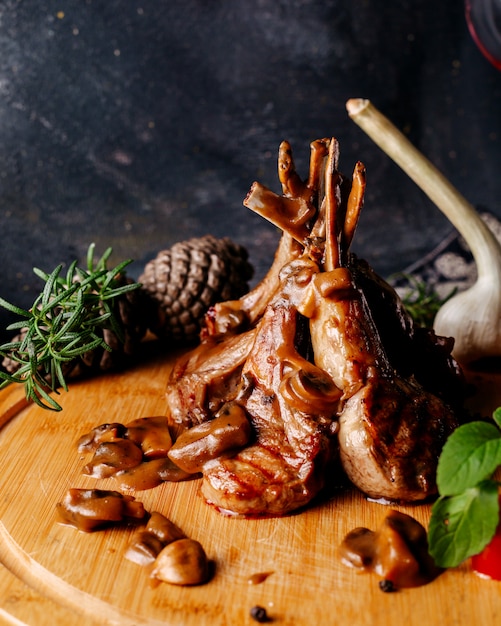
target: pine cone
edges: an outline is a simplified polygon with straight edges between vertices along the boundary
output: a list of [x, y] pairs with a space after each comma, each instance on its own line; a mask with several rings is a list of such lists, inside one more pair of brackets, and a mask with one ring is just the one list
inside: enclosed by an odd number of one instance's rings
[[156, 257], [146, 265], [143, 273], [138, 279], [143, 289], [159, 304], [158, 319], [149, 329], [159, 337], [166, 337], [178, 342], [188, 343], [196, 341], [199, 336], [204, 315], [209, 308], [218, 302], [239, 298], [249, 290], [248, 283], [253, 274], [253, 269], [248, 260], [248, 253], [244, 248], [227, 238], [217, 239], [210, 235], [174, 244], [170, 249], [161, 251]]

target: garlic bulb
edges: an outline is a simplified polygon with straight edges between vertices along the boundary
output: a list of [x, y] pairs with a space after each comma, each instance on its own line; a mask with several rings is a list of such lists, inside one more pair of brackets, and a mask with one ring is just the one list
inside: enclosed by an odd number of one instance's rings
[[346, 104], [348, 114], [385, 153], [392, 158], [439, 208], [463, 237], [471, 251], [477, 267], [477, 280], [470, 288], [453, 296], [440, 309], [433, 323], [436, 334], [455, 337], [453, 356], [461, 363], [465, 365], [486, 357], [501, 357], [501, 245], [474, 208], [451, 184], [423, 154], [419, 152], [399, 130], [366, 99], [350, 99]]

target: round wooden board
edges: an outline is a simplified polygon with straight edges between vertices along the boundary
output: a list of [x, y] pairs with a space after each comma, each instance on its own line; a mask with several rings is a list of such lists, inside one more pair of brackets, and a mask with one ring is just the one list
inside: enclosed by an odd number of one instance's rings
[[[273, 622], [282, 626], [321, 624], [342, 624], [402, 626], [496, 624], [501, 610], [501, 583], [484, 580], [470, 572], [469, 563], [445, 573], [428, 586], [386, 594], [379, 590], [377, 577], [354, 572], [337, 559], [337, 548], [345, 533], [357, 526], [378, 527], [388, 510], [385, 505], [368, 501], [355, 490], [341, 490], [334, 496], [300, 513], [282, 518], [253, 520], [225, 517], [205, 504], [199, 494], [199, 480], [165, 485], [135, 494], [148, 511], [159, 510], [192, 537], [202, 543], [214, 565], [214, 575], [208, 584], [195, 587], [179, 587], [167, 584], [151, 585], [147, 571], [123, 558], [134, 528], [122, 527], [87, 534], [58, 523], [55, 507], [69, 487], [114, 489], [113, 479], [97, 481], [81, 474], [86, 459], [76, 451], [76, 442], [81, 434], [106, 421], [127, 422], [140, 417], [164, 414], [166, 409], [164, 391], [171, 361], [159, 358], [125, 372], [71, 384], [70, 391], [57, 397], [64, 409], [57, 414], [23, 402], [23, 389], [10, 387], [0, 393], [0, 583], [2, 591], [0, 617], [5, 623], [35, 626], [93, 626], [99, 624], [184, 626], [240, 625], [255, 624], [249, 613], [254, 604], [264, 606]], [[400, 506], [394, 508], [410, 514], [427, 526], [430, 506]], [[271, 573], [261, 584], [249, 584], [249, 578], [257, 573]]]

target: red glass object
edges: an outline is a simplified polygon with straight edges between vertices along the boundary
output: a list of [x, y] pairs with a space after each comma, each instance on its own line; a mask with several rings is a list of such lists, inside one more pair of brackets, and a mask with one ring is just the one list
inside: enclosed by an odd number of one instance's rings
[[482, 53], [497, 69], [501, 70], [501, 0], [465, 0], [465, 12], [466, 20], [471, 36]]

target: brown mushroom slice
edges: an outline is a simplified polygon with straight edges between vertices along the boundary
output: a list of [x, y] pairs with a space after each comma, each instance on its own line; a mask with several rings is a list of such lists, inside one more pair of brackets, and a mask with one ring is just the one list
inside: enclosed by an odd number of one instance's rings
[[152, 577], [161, 581], [176, 585], [196, 585], [201, 584], [207, 581], [209, 577], [209, 565], [206, 553], [199, 542], [188, 538], [184, 538], [173, 542], [164, 547], [156, 559], [152, 573]]
[[118, 472], [114, 476], [115, 481], [119, 484], [120, 488], [127, 491], [139, 491], [151, 489], [159, 485], [164, 482], [179, 482], [193, 477], [193, 474], [185, 471], [178, 467], [168, 458], [161, 458], [143, 462], [136, 466], [130, 469]]
[[158, 473], [160, 478], [164, 482], [180, 482], [192, 479], [197, 478], [198, 474], [197, 473], [187, 472], [176, 465], [170, 458], [165, 458], [167, 459], [163, 459], [163, 463], [159, 465]]
[[151, 459], [166, 457], [168, 451], [172, 445], [172, 438], [167, 425], [167, 418], [164, 416], [155, 416], [139, 418], [126, 424], [126, 437], [138, 445], [146, 458]]
[[139, 565], [144, 566], [152, 564], [164, 547], [170, 543], [186, 537], [182, 530], [167, 518], [160, 513], [155, 511], [151, 515], [145, 529], [136, 531], [133, 536], [130, 544], [125, 554], [127, 559]]
[[172, 542], [186, 537], [185, 533], [175, 524], [161, 513], [154, 511], [151, 514], [146, 526], [146, 531], [154, 535], [165, 545]]
[[169, 458], [179, 467], [183, 470], [190, 473], [196, 473], [201, 471], [205, 463], [221, 456], [240, 449], [250, 441], [252, 434], [252, 429], [244, 409], [235, 402], [225, 403], [213, 419], [195, 426], [182, 433], [173, 445], [168, 454]]
[[97, 448], [91, 461], [83, 469], [84, 474], [97, 478], [106, 478], [114, 475], [118, 472], [138, 466], [143, 461], [143, 454], [140, 448], [134, 443], [126, 439], [117, 439], [119, 440], [100, 443]]
[[415, 587], [429, 583], [440, 574], [441, 570], [437, 568], [428, 552], [427, 535], [423, 526], [416, 520], [410, 516], [395, 510], [391, 510], [383, 521], [377, 532], [364, 528], [357, 528], [347, 534], [340, 547], [340, 557], [343, 562], [362, 571], [374, 572], [385, 580], [391, 582], [394, 588]]
[[313, 411], [324, 412], [337, 405], [340, 400], [342, 392], [325, 372], [304, 359], [290, 359], [284, 358], [284, 376], [278, 388], [282, 396], [290, 406], [300, 411], [313, 413]]
[[132, 496], [122, 494], [116, 491], [93, 489], [82, 489], [72, 488], [67, 491], [62, 501], [56, 505], [56, 509], [62, 522], [86, 532], [91, 532], [111, 523], [118, 523], [129, 520], [141, 520], [145, 518], [146, 512], [142, 503], [135, 500]]
[[137, 530], [134, 534], [130, 543], [124, 555], [126, 559], [138, 565], [145, 567], [150, 565], [154, 562], [158, 555], [163, 550], [164, 544], [154, 535], [144, 530]]
[[123, 438], [125, 435], [125, 426], [120, 423], [115, 422], [111, 423], [104, 423], [94, 428], [89, 432], [81, 436], [77, 442], [78, 452], [92, 452], [96, 450], [99, 445], [104, 442], [117, 440]]

